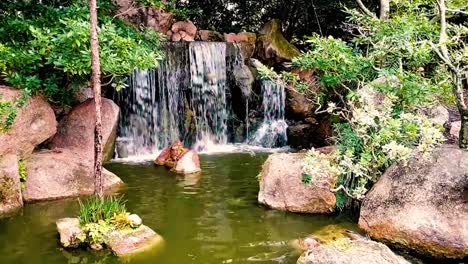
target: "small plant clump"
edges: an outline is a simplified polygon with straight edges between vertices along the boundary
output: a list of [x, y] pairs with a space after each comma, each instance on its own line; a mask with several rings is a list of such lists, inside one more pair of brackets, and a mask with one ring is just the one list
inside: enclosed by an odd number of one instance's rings
[[101, 244], [105, 243], [109, 233], [115, 230], [122, 230], [136, 228], [136, 227], [130, 218], [130, 214], [126, 210], [125, 202], [121, 198], [109, 196], [102, 199], [97, 197], [93, 197], [83, 202], [79, 201], [80, 209], [79, 216], [79, 220], [83, 233], [77, 237], [80, 242], [87, 242], [91, 244]]

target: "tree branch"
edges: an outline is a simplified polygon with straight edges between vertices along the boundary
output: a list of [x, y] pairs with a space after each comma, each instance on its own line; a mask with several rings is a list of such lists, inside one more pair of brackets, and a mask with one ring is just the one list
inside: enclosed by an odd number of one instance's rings
[[363, 3], [361, 0], [356, 0], [357, 3], [360, 9], [367, 15], [373, 18], [377, 18], [375, 14], [370, 11]]

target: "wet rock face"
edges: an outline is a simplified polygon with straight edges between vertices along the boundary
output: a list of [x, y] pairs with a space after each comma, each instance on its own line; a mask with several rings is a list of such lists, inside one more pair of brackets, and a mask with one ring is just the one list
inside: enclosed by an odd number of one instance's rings
[[285, 211], [301, 213], [330, 213], [334, 211], [336, 201], [334, 193], [329, 190], [336, 179], [336, 175], [331, 175], [327, 178], [323, 179], [315, 179], [313, 184], [306, 184], [302, 182], [303, 172], [303, 165], [305, 154], [294, 154], [279, 153], [271, 155], [264, 164], [262, 170], [260, 178], [260, 189], [258, 197], [258, 202], [274, 209]]
[[[95, 106], [94, 101], [90, 99], [72, 109], [69, 114], [60, 121], [58, 132], [53, 138], [49, 146], [51, 149], [58, 148], [62, 148], [71, 149], [81, 157], [94, 157], [94, 137], [95, 115]], [[104, 161], [110, 160], [113, 156], [117, 130], [119, 113], [119, 107], [111, 100], [104, 98], [102, 100], [102, 124], [103, 146]]]
[[404, 258], [393, 253], [388, 247], [383, 244], [369, 240], [361, 239], [354, 240], [346, 238], [342, 238], [328, 244], [326, 244], [313, 247], [302, 255], [297, 262], [299, 264], [410, 264]]
[[[53, 110], [46, 100], [39, 96], [35, 96], [28, 99], [27, 104], [18, 110], [17, 115], [13, 124], [6, 132], [0, 134], [0, 156], [7, 154], [15, 154], [21, 157], [31, 154], [35, 148], [37, 146], [53, 136], [56, 132], [57, 128], [57, 124]], [[15, 102], [21, 97], [21, 91], [10, 87], [0, 85], [0, 100]]]
[[176, 141], [176, 142], [162, 150], [160, 154], [153, 163], [160, 166], [165, 166], [171, 169], [175, 172], [181, 174], [191, 174], [201, 172], [200, 163], [199, 157], [196, 151], [185, 149], [181, 141]]
[[0, 218], [8, 216], [23, 206], [23, 202], [21, 192], [20, 178], [19, 174], [18, 159], [17, 155], [9, 154], [0, 158]]
[[426, 255], [445, 258], [462, 258], [468, 256], [468, 230], [465, 225], [468, 221], [468, 204], [466, 200], [466, 194], [468, 187], [468, 152], [453, 146], [442, 146], [434, 151], [429, 157], [418, 156], [410, 160], [407, 166], [400, 164], [394, 166], [386, 171], [366, 197], [362, 205], [359, 223], [360, 228], [367, 232], [372, 238], [394, 244], [396, 246], [411, 250]]
[[61, 245], [65, 248], [78, 248], [81, 242], [78, 238], [83, 232], [81, 229], [79, 221], [77, 218], [62, 218], [64, 219], [59, 219], [56, 223], [56, 225], [58, 232], [60, 236], [60, 241]]
[[118, 230], [110, 233], [108, 241], [106, 243], [109, 248], [118, 256], [122, 257], [131, 255], [153, 249], [157, 247], [161, 247], [164, 245], [164, 241], [162, 237], [155, 232], [150, 228], [142, 224], [140, 227], [129, 232], [125, 230], [121, 231]]
[[[57, 149], [53, 150], [45, 150], [34, 154], [29, 158], [25, 162], [27, 174], [27, 178], [23, 194], [23, 198], [25, 202], [33, 202], [51, 200], [90, 195], [94, 194], [94, 165], [93, 156], [86, 156], [69, 149]], [[115, 175], [107, 170], [103, 169], [103, 185], [105, 191], [111, 191], [123, 185], [123, 182]]]

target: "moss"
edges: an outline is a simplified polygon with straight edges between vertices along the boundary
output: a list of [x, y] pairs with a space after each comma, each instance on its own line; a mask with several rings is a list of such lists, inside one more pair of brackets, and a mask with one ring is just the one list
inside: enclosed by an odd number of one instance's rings
[[18, 169], [19, 179], [20, 177], [21, 188], [24, 189], [27, 178], [27, 172], [25, 164], [23, 160], [18, 160]]
[[15, 183], [14, 182], [11, 178], [7, 177], [3, 177], [1, 178], [0, 179], [0, 204], [1, 204], [5, 203], [8, 199], [10, 197], [14, 194], [14, 187]]
[[270, 38], [272, 44], [275, 48], [276, 52], [277, 52], [279, 57], [291, 60], [295, 57], [299, 56], [300, 52], [294, 45], [287, 41], [281, 33], [282, 32], [279, 31], [271, 33]]

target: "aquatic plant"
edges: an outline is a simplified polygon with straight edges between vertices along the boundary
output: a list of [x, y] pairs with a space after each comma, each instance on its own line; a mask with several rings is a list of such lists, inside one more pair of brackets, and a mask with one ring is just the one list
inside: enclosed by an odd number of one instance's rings
[[126, 213], [126, 208], [125, 203], [122, 198], [110, 196], [102, 199], [94, 196], [82, 202], [83, 201], [79, 200], [79, 204], [80, 208], [78, 217], [80, 222], [80, 225], [84, 226], [90, 223], [99, 223], [101, 220], [110, 224], [114, 216]]

